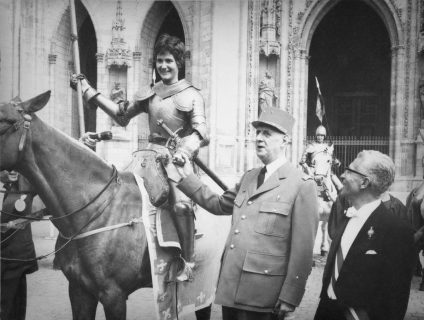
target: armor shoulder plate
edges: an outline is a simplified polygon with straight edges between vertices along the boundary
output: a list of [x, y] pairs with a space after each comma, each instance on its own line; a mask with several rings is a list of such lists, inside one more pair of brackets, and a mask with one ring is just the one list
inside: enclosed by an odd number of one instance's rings
[[184, 90], [178, 93], [173, 96], [173, 100], [177, 109], [184, 112], [188, 112], [192, 111], [195, 106], [198, 105], [203, 105], [203, 99], [201, 95], [197, 89], [191, 86]]
[[146, 100], [155, 95], [155, 93], [150, 86], [146, 86], [141, 89], [135, 94], [134, 99], [136, 101], [141, 101]]

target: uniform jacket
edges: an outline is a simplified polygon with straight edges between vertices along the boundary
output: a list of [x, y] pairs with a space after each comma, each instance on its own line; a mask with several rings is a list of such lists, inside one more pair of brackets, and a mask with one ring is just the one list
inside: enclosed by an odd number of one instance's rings
[[[408, 302], [415, 252], [413, 241], [413, 230], [404, 222], [390, 212], [382, 203], [369, 217], [358, 234], [346, 256], [334, 289], [338, 300], [347, 306], [364, 308], [368, 313], [371, 319], [399, 320], [404, 318]], [[326, 297], [328, 287], [333, 270], [335, 258], [344, 230], [349, 220], [345, 219], [336, 231], [330, 249], [324, 271], [321, 298]]]
[[232, 224], [223, 255], [215, 302], [222, 305], [253, 311], [271, 312], [278, 299], [296, 306], [300, 303], [304, 293], [306, 281], [311, 271], [314, 241], [318, 223], [318, 205], [315, 182], [291, 164], [287, 162], [275, 172], [257, 189], [257, 179], [260, 169], [254, 169], [245, 173], [236, 187], [225, 192], [220, 196], [214, 193], [195, 176], [191, 175], [180, 182], [179, 188], [197, 203], [210, 212], [219, 215], [232, 215]]

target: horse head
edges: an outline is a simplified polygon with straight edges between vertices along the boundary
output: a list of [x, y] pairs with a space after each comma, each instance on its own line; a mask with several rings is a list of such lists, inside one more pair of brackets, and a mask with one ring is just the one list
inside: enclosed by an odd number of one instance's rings
[[47, 91], [33, 98], [23, 102], [21, 102], [19, 98], [15, 98], [7, 103], [0, 104], [0, 147], [1, 151], [0, 160], [0, 170], [11, 170], [15, 168], [20, 158], [20, 155], [23, 151], [31, 122], [33, 118], [33, 114], [43, 108], [49, 100], [51, 91]]

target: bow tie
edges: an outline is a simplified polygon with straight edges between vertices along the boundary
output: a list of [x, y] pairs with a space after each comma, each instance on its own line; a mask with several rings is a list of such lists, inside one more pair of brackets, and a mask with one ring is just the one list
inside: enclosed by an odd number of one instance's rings
[[357, 217], [358, 215], [358, 210], [357, 210], [353, 207], [349, 207], [345, 212], [346, 217], [350, 218]]

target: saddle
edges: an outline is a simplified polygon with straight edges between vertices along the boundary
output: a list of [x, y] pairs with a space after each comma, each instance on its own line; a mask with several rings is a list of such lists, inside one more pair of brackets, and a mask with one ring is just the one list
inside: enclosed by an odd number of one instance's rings
[[169, 194], [169, 187], [167, 175], [165, 167], [169, 161], [169, 157], [160, 154], [154, 150], [147, 149], [138, 151], [138, 155], [140, 162], [140, 166], [137, 171], [144, 181], [144, 185], [149, 196], [150, 202], [156, 207], [163, 205], [167, 201]]

